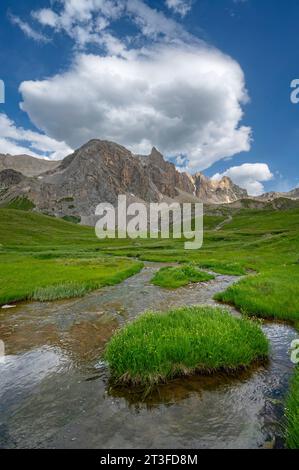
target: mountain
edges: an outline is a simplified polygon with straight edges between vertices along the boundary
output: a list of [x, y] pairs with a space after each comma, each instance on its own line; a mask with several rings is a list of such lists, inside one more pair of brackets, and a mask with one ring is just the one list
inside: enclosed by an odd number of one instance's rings
[[296, 200], [299, 199], [299, 188], [296, 188], [288, 192], [272, 192], [266, 193], [258, 197], [257, 199], [270, 202], [276, 199], [285, 198], [292, 199]]
[[[230, 203], [247, 196], [247, 192], [232, 183], [230, 179], [225, 177], [218, 181], [211, 180], [200, 173], [192, 175], [178, 171], [173, 163], [165, 161], [161, 153], [155, 147], [148, 156], [133, 154], [124, 147], [112, 142], [97, 140], [91, 140], [73, 153], [60, 162], [52, 162], [37, 160], [27, 156], [21, 157], [6, 157], [5, 164], [13, 164], [14, 173], [0, 172], [0, 204], [4, 206], [17, 199], [25, 199], [31, 201], [37, 211], [61, 217], [70, 217], [75, 218], [86, 224], [93, 223], [95, 207], [101, 202], [108, 202], [115, 205], [119, 194], [126, 194], [130, 201], [161, 202], [177, 201], [181, 202], [198, 201], [214, 204]], [[35, 172], [31, 166], [36, 161], [36, 167]], [[23, 167], [20, 161], [23, 157], [24, 159]]]
[[18, 155], [14, 156], [7, 154], [0, 154], [0, 171], [8, 169], [12, 169], [19, 172], [28, 177], [37, 176], [42, 173], [55, 168], [61, 162], [55, 161], [47, 161], [49, 160], [35, 158], [28, 155]]
[[248, 197], [247, 191], [234, 184], [229, 177], [224, 177], [220, 180], [212, 180], [207, 177], [201, 173], [197, 173], [191, 177], [195, 187], [195, 191], [196, 195], [201, 201], [212, 204], [216, 204], [231, 203], [237, 200], [242, 199]]

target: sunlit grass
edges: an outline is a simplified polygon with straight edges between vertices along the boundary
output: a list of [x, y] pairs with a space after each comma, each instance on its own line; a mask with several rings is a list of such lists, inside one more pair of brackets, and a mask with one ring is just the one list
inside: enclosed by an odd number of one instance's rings
[[208, 273], [201, 271], [197, 268], [193, 266], [187, 265], [183, 265], [178, 267], [165, 267], [160, 269], [154, 276], [151, 282], [155, 285], [167, 288], [176, 288], [187, 285], [190, 283], [202, 282], [211, 280], [215, 278], [214, 276]]
[[248, 315], [271, 319], [275, 319], [289, 321], [299, 325], [299, 298], [298, 294], [299, 278], [299, 266], [295, 265], [293, 266], [284, 266], [266, 271], [257, 275], [252, 275], [243, 279], [238, 283], [230, 287], [223, 293], [216, 294], [215, 299], [227, 303], [233, 304], [243, 312]]
[[0, 305], [3, 304], [23, 300], [39, 300], [43, 301], [60, 299], [81, 296], [91, 291], [101, 287], [118, 283], [141, 270], [143, 266], [142, 262], [137, 262], [123, 258], [108, 258], [102, 257], [89, 260], [79, 259], [64, 259], [60, 258], [56, 259], [43, 260], [35, 259], [30, 256], [6, 256], [0, 256]]
[[57, 219], [38, 214], [10, 209], [0, 209], [0, 305], [23, 300], [53, 300], [80, 296], [100, 287], [117, 283], [138, 272], [144, 264], [128, 258], [108, 257], [101, 253], [99, 241], [91, 227], [84, 227], [76, 225]]
[[[272, 211], [243, 210], [234, 212], [232, 220], [219, 230], [214, 231], [230, 212], [229, 207], [223, 206], [221, 215], [205, 216], [204, 243], [202, 249], [187, 251], [183, 247], [184, 240], [97, 240], [93, 228], [76, 225], [60, 220], [35, 213], [9, 209], [0, 209], [0, 303], [32, 298], [38, 298], [42, 300], [60, 298], [64, 296], [83, 295], [91, 288], [118, 282], [127, 276], [141, 269], [141, 264], [132, 259], [183, 263], [225, 274], [242, 275], [252, 273], [217, 297], [221, 301], [231, 303], [247, 314], [256, 316], [291, 321], [298, 326], [299, 298], [299, 209]], [[298, 442], [298, 416], [295, 412], [297, 405], [290, 406], [289, 423], [288, 442]], [[21, 200], [21, 209], [28, 208]], [[292, 390], [298, 390], [298, 385], [293, 385]]]
[[172, 310], [165, 314], [150, 312], [143, 315], [116, 333], [107, 346], [105, 356], [110, 368], [112, 379], [118, 383], [125, 383], [149, 385], [168, 380], [177, 376], [198, 373], [210, 374], [219, 371], [235, 371], [241, 368], [248, 368], [254, 361], [264, 360], [268, 354], [268, 342], [259, 326], [251, 321], [232, 317], [230, 313], [224, 309], [208, 307], [185, 307], [176, 310]]

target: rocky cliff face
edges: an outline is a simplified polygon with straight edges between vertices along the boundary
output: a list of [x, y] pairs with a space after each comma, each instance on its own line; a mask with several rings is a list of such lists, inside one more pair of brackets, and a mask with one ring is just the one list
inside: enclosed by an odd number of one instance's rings
[[25, 197], [32, 201], [38, 211], [59, 216], [75, 216], [86, 222], [94, 215], [95, 207], [101, 202], [117, 203], [118, 194], [126, 194], [130, 199], [148, 202], [159, 202], [165, 200], [177, 200], [181, 202], [190, 198], [207, 203], [228, 203], [247, 196], [247, 192], [232, 183], [228, 177], [218, 181], [212, 181], [200, 173], [193, 176], [178, 171], [173, 164], [165, 161], [161, 153], [155, 147], [148, 156], [133, 155], [129, 150], [115, 143], [98, 140], [92, 140], [60, 162], [55, 162], [51, 166], [47, 161], [42, 172], [39, 160], [34, 175], [32, 169], [26, 166], [27, 176], [35, 176], [17, 181], [16, 175], [8, 190], [0, 203], [4, 204], [16, 197]]
[[0, 171], [0, 188], [3, 189], [9, 188], [9, 187], [17, 185], [20, 183], [24, 180], [24, 176], [23, 174], [12, 169], [4, 169], [6, 170]]
[[196, 196], [202, 201], [208, 203], [213, 204], [217, 204], [230, 203], [240, 199], [248, 197], [247, 191], [241, 188], [233, 183], [230, 178], [224, 177], [220, 180], [212, 180], [208, 178], [201, 173], [197, 173], [191, 177], [194, 183]]
[[165, 161], [161, 153], [155, 148], [153, 148], [149, 156], [139, 156], [137, 157], [141, 163], [144, 170], [148, 175], [150, 179], [156, 187], [161, 195], [167, 196], [174, 199], [178, 194], [178, 190], [180, 190], [192, 194], [194, 190], [192, 182], [189, 176], [185, 173], [178, 172], [173, 164]]

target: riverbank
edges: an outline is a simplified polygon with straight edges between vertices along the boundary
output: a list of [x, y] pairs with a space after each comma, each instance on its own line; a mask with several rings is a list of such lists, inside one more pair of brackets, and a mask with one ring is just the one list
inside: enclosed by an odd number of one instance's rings
[[0, 209], [1, 224], [0, 229], [0, 306], [11, 303], [27, 300], [49, 301], [83, 296], [92, 291], [104, 286], [116, 284], [140, 271], [143, 266], [143, 262], [121, 257], [112, 258], [100, 252], [99, 245], [92, 228], [82, 227], [49, 217], [21, 211]]
[[[288, 355], [289, 344], [297, 337], [293, 329], [283, 324], [264, 324], [263, 329], [271, 344], [269, 364], [236, 374], [221, 374], [205, 377], [198, 376], [179, 378], [161, 385], [145, 398], [132, 390], [111, 387], [108, 371], [102, 359], [106, 344], [118, 328], [137, 317], [151, 306], [152, 310], [163, 311], [188, 305], [216, 305], [213, 296], [237, 281], [239, 277], [219, 275], [207, 283], [194, 284], [174, 290], [170, 290], [151, 285], [151, 279], [163, 265], [147, 263], [141, 272], [119, 284], [89, 293], [84, 298], [42, 303], [38, 302], [20, 304], [8, 313], [0, 310], [1, 333], [6, 345], [6, 364], [1, 366], [0, 400], [3, 408], [0, 447], [93, 448], [254, 448], [283, 443], [283, 435], [281, 426], [284, 402], [293, 368]], [[231, 308], [231, 314], [238, 316], [238, 312]]]
[[[12, 419], [8, 416], [4, 421], [9, 430], [6, 442], [39, 446], [40, 438], [59, 446], [66, 442], [71, 445], [60, 424], [61, 415], [66, 423], [76, 421], [83, 429], [84, 416], [79, 417], [69, 402], [70, 398], [53, 386], [73, 388], [71, 400], [80, 401], [81, 396], [85, 397], [83, 406], [86, 414], [85, 403], [98, 415], [92, 404], [99, 403], [98, 393], [116, 395], [107, 385], [108, 375], [100, 360], [105, 345], [117, 328], [149, 308], [162, 311], [187, 305], [215, 305], [214, 296], [227, 295], [234, 297], [227, 300], [246, 313], [293, 321], [298, 311], [298, 248], [299, 210], [273, 212], [241, 211], [219, 229], [218, 217], [205, 217], [205, 237], [203, 249], [196, 252], [185, 252], [182, 240], [130, 240], [100, 241], [96, 239], [92, 229], [78, 226], [37, 214], [1, 209], [0, 246], [1, 288], [15, 289], [13, 296], [4, 298], [6, 303], [16, 297], [16, 291], [31, 283], [31, 297], [35, 288], [48, 289], [43, 280], [49, 281], [50, 290], [39, 297], [45, 303], [20, 304], [8, 312], [0, 310], [1, 334], [6, 346], [7, 362], [3, 376], [4, 409], [11, 410], [10, 404], [18, 410]], [[191, 428], [199, 438], [194, 445], [214, 446], [216, 438], [227, 446], [241, 446], [258, 447], [278, 435], [278, 441], [284, 438], [278, 429], [282, 421], [284, 402], [293, 368], [288, 351], [292, 340], [298, 336], [288, 324], [265, 324], [263, 328], [271, 342], [270, 365], [234, 381], [229, 377], [221, 377], [212, 382], [191, 380], [193, 392], [188, 391], [190, 384], [182, 380], [168, 387], [164, 398], [155, 400], [159, 413], [164, 412], [163, 404], [168, 395], [178, 405], [172, 423], [178, 423], [176, 443], [188, 446], [185, 436], [189, 434], [189, 442], [193, 442], [180, 413], [184, 407], [184, 400], [191, 400], [189, 415], [196, 411], [206, 420], [205, 410], [210, 410], [204, 435], [193, 422]], [[45, 299], [54, 299], [52, 288], [63, 270], [69, 271], [63, 281], [69, 282], [71, 272], [79, 274], [77, 288], [90, 281], [99, 280], [97, 269], [101, 270], [101, 281], [110, 276], [118, 276], [121, 266], [125, 277], [130, 274], [127, 269], [136, 268], [136, 256], [141, 262], [146, 259], [170, 262], [192, 262], [196, 267], [207, 268], [224, 274], [202, 285], [195, 283], [170, 292], [152, 284], [151, 280], [162, 265], [148, 265], [143, 271], [119, 284], [90, 292], [84, 298], [50, 303]], [[46, 438], [41, 438], [39, 428], [33, 429], [32, 439], [27, 434], [25, 409], [35, 419], [34, 398], [38, 404], [39, 413], [48, 419], [40, 423]], [[146, 432], [141, 430], [129, 410], [124, 415], [142, 434], [131, 439], [132, 429], [128, 430], [127, 441], [145, 444]], [[98, 432], [103, 448], [107, 440], [94, 422], [94, 417], [89, 415], [89, 425], [96, 434], [94, 438], [87, 432], [88, 437], [95, 447], [99, 445], [95, 440]], [[226, 425], [230, 435], [222, 428], [223, 438], [213, 427], [213, 419]], [[126, 408], [132, 400], [132, 394], [118, 396], [119, 403]], [[119, 427], [111, 399], [108, 412], [115, 418], [112, 426], [116, 434]], [[242, 429], [243, 418], [237, 414], [240, 408], [250, 425], [247, 433]], [[271, 424], [262, 431], [259, 414], [268, 417]], [[90, 380], [102, 384], [94, 390], [91, 385], [79, 386], [77, 380], [82, 382]], [[54, 415], [45, 402], [49, 396], [55, 397]], [[171, 446], [170, 423], [165, 423], [166, 443]], [[235, 397], [235, 408], [229, 405], [226, 391]], [[145, 423], [153, 424], [145, 410], [143, 417]], [[118, 447], [124, 437], [122, 433], [118, 441], [108, 441]], [[248, 277], [231, 287], [240, 277], [246, 273]], [[20, 298], [29, 298], [28, 290], [21, 292]], [[106, 413], [105, 404], [100, 399], [102, 415]], [[80, 442], [84, 442], [85, 436], [78, 430]], [[151, 406], [149, 397], [148, 405], [138, 401], [138, 406]], [[253, 416], [248, 416], [241, 399]], [[203, 395], [205, 409], [200, 409]], [[279, 405], [273, 405], [269, 397], [275, 402], [279, 399]], [[238, 315], [237, 311], [230, 307], [231, 313]], [[109, 418], [103, 425], [109, 428]], [[152, 441], [159, 447], [154, 435]], [[39, 373], [32, 367], [34, 362]], [[53, 293], [63, 297], [59, 291]], [[230, 409], [231, 417], [225, 413]], [[39, 396], [41, 386], [44, 392]], [[92, 394], [85, 396], [85, 390]], [[254, 390], [260, 390], [257, 397]]]

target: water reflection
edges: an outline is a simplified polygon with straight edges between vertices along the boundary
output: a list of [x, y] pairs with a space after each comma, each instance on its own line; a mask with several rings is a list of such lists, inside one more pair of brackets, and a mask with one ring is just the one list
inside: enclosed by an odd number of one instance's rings
[[182, 377], [176, 378], [166, 383], [149, 388], [139, 387], [131, 387], [119, 386], [109, 383], [107, 389], [109, 397], [124, 398], [129, 406], [135, 407], [139, 409], [143, 407], [150, 409], [164, 405], [171, 406], [196, 395], [197, 399], [201, 399], [205, 391], [210, 391], [223, 390], [227, 388], [236, 386], [249, 380], [258, 370], [264, 369], [260, 366], [246, 371], [240, 371], [233, 374], [218, 373], [215, 375], [196, 375], [188, 377]]

